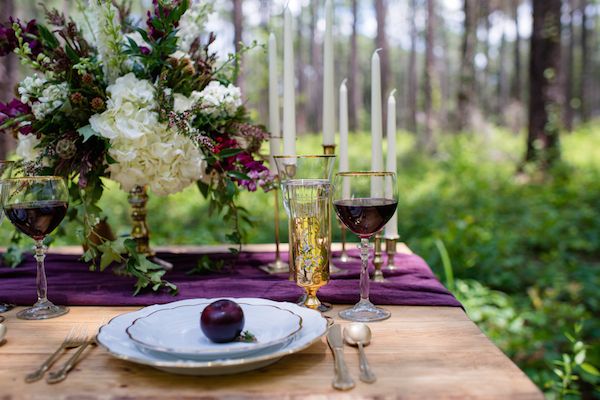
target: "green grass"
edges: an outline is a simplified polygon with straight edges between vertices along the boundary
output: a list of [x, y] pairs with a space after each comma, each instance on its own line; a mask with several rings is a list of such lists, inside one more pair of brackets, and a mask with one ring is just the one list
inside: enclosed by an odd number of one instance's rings
[[[544, 181], [524, 180], [515, 173], [524, 152], [524, 138], [496, 128], [487, 138], [471, 135], [443, 135], [439, 153], [430, 157], [415, 149], [415, 136], [405, 132], [398, 133], [399, 233], [411, 248], [424, 257], [441, 280], [453, 273], [454, 292], [463, 303], [472, 319], [541, 387], [554, 397], [561, 397], [563, 379], [558, 374], [565, 374], [567, 361], [573, 363], [572, 373], [580, 376], [580, 383], [569, 387], [598, 395], [598, 379], [590, 365], [600, 365], [600, 321], [600, 181], [600, 123], [586, 126], [562, 137], [563, 163]], [[179, 194], [166, 198], [151, 196], [148, 209], [153, 245], [223, 243], [231, 228], [217, 215], [208, 215], [208, 205], [194, 186]], [[273, 242], [274, 236], [273, 193], [241, 193], [239, 202], [252, 212], [254, 224], [247, 232], [246, 240], [251, 243]], [[109, 182], [101, 204], [117, 234], [125, 234], [130, 230], [126, 196], [114, 183]], [[365, 133], [351, 135], [350, 163], [354, 169], [369, 169], [370, 137]], [[321, 137], [316, 134], [299, 137], [297, 148], [300, 154], [321, 153]], [[76, 244], [74, 223], [64, 226], [66, 234], [56, 239], [56, 244]], [[6, 221], [0, 229], [1, 244], [5, 244], [13, 229]], [[282, 208], [279, 218], [284, 233], [286, 220]], [[574, 333], [574, 325], [584, 320], [583, 330]], [[580, 340], [584, 342], [575, 353], [574, 343]], [[334, 240], [339, 240], [339, 229], [334, 229]], [[582, 345], [585, 351], [585, 363], [580, 356]]]

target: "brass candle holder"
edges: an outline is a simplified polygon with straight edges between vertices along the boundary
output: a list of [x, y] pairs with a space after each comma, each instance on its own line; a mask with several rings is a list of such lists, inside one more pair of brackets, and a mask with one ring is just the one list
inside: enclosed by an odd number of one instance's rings
[[274, 217], [275, 239], [275, 260], [269, 264], [260, 266], [260, 269], [270, 274], [277, 274], [289, 272], [289, 264], [282, 261], [280, 254], [280, 240], [279, 217], [279, 199], [278, 190], [276, 187], [273, 191], [274, 195]]
[[382, 254], [382, 237], [380, 233], [376, 233], [374, 240], [374, 256], [373, 261], [375, 268], [375, 270], [372, 278], [374, 282], [386, 282], [382, 272], [383, 261]]
[[171, 270], [174, 265], [157, 257], [149, 245], [150, 233], [146, 219], [147, 213], [146, 205], [148, 200], [147, 187], [145, 186], [136, 186], [130, 190], [128, 197], [128, 201], [131, 206], [132, 230], [131, 235], [136, 243], [136, 251], [140, 254], [146, 256], [148, 260], [160, 266], [166, 270]]
[[[329, 145], [327, 145], [323, 144], [323, 154], [326, 155], [335, 155], [335, 150], [336, 146], [335, 144]], [[332, 260], [330, 260], [330, 274], [338, 273], [344, 271], [334, 265]], [[345, 231], [341, 234], [343, 235], [342, 240], [342, 249], [343, 247], [342, 256], [345, 252]], [[346, 260], [349, 258], [347, 254], [348, 253], [345, 254]], [[346, 229], [342, 227], [342, 230]], [[340, 261], [343, 262], [348, 262], [346, 261]], [[330, 250], [330, 255], [331, 253], [331, 248]]]
[[387, 259], [386, 264], [383, 268], [386, 271], [396, 271], [399, 267], [395, 263], [395, 256], [397, 252], [397, 243], [400, 237], [394, 237], [390, 238], [385, 238]]

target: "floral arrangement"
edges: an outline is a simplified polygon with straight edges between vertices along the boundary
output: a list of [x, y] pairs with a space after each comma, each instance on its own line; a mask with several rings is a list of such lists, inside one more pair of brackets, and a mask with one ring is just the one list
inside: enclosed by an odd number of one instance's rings
[[237, 71], [237, 58], [231, 54], [221, 65], [210, 48], [216, 37], [203, 29], [211, 9], [209, 4], [182, 0], [155, 0], [144, 21], [134, 22], [126, 5], [107, 0], [90, 0], [87, 6], [80, 0], [77, 4], [84, 21], [79, 25], [56, 10], [45, 9], [47, 25], [33, 20], [26, 23], [12, 18], [0, 26], [0, 57], [15, 52], [23, 64], [36, 72], [18, 84], [15, 99], [5, 104], [0, 103], [0, 131], [12, 133], [18, 140], [17, 153], [27, 174], [50, 174], [64, 176], [69, 180], [72, 207], [69, 215], [82, 221], [81, 239], [88, 248], [83, 258], [102, 270], [115, 261], [125, 266], [127, 272], [139, 278], [135, 289], [173, 287], [162, 279], [163, 270], [135, 252], [131, 239], [124, 238], [114, 241], [99, 236], [94, 227], [104, 217], [97, 205], [103, 190], [102, 178], [111, 178], [127, 191], [137, 186], [146, 186], [156, 195], [173, 194], [194, 183], [211, 202], [211, 209], [221, 212], [234, 223], [235, 231], [230, 237], [235, 242], [241, 242], [239, 227], [240, 212], [245, 212], [233, 202], [239, 190], [269, 189], [273, 178], [258, 154], [261, 143], [269, 136], [261, 127], [251, 124], [242, 102], [240, 89], [233, 85]]

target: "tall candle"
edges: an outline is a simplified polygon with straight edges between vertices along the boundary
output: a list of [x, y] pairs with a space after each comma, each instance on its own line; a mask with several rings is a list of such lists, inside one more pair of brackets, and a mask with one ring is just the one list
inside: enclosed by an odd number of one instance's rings
[[[394, 95], [395, 89], [389, 94], [387, 105], [387, 148], [386, 171], [397, 172], [396, 155], [396, 103]], [[385, 238], [397, 238], [398, 236], [397, 210], [385, 227]], [[397, 194], [392, 192], [393, 188], [390, 181], [386, 183], [386, 198], [396, 198]]]
[[[382, 139], [382, 108], [381, 85], [381, 81], [380, 60], [377, 52], [382, 49], [378, 49], [373, 53], [371, 65], [371, 120], [372, 147], [371, 156], [371, 170], [375, 171], [379, 171], [383, 170]], [[371, 180], [371, 197], [383, 197], [383, 180], [375, 178]]]
[[271, 136], [270, 141], [270, 165], [272, 173], [277, 174], [277, 168], [273, 158], [273, 156], [281, 154], [281, 141], [280, 118], [279, 102], [278, 83], [277, 60], [276, 36], [272, 33], [269, 36], [268, 56], [269, 78], [269, 128]]
[[[348, 138], [348, 94], [346, 84], [346, 79], [344, 79], [339, 88], [339, 128], [340, 134], [339, 163], [339, 171], [344, 172], [349, 170]], [[342, 185], [342, 196], [346, 199], [350, 198], [350, 184], [349, 179], [344, 179]]]
[[296, 155], [296, 126], [295, 113], [294, 60], [292, 19], [290, 10], [286, 9], [284, 15], [284, 65], [283, 78], [284, 84], [283, 103], [283, 145], [285, 155]]
[[324, 64], [323, 75], [323, 145], [335, 145], [334, 135], [335, 127], [334, 117], [335, 113], [334, 98], [334, 77], [333, 32], [333, 4], [331, 0], [326, 0], [325, 10], [326, 12], [326, 27], [324, 40], [323, 55]]

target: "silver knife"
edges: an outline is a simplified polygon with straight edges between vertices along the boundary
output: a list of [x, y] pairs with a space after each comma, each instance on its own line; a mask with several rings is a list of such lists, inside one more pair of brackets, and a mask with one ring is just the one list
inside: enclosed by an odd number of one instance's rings
[[332, 382], [332, 386], [336, 389], [341, 390], [348, 390], [353, 388], [355, 384], [349, 373], [344, 357], [343, 348], [344, 344], [342, 336], [341, 325], [335, 324], [329, 328], [327, 335], [327, 341], [333, 353], [335, 362], [335, 376]]

